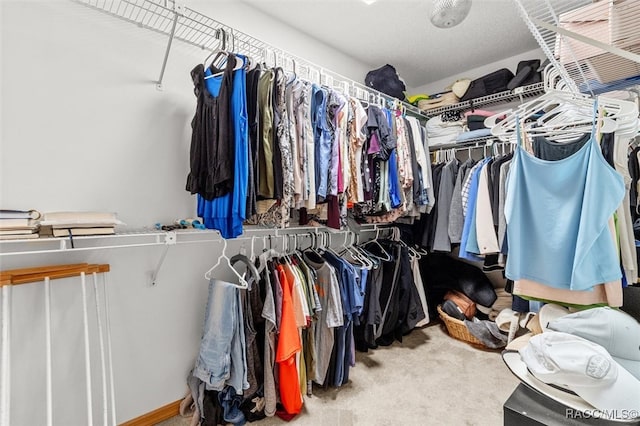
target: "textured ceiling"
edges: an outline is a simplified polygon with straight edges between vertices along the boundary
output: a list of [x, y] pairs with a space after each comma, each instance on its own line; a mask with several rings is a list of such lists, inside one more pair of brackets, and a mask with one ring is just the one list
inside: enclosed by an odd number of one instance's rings
[[433, 0], [379, 0], [368, 6], [361, 0], [242, 0], [251, 6], [316, 39], [368, 65], [373, 69], [388, 63], [394, 65], [409, 87], [416, 87], [531, 50], [538, 46], [520, 17], [512, 0], [472, 0], [472, 6], [468, 16], [460, 25], [446, 29], [434, 27], [429, 20]]

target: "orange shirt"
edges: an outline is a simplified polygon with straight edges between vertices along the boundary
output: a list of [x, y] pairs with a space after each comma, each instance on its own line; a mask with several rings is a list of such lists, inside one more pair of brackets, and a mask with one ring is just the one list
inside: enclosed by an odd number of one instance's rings
[[300, 412], [303, 402], [299, 384], [299, 377], [296, 365], [296, 353], [301, 352], [301, 343], [296, 322], [293, 306], [292, 292], [293, 283], [289, 281], [282, 265], [276, 266], [283, 292], [282, 311], [282, 316], [278, 341], [275, 361], [279, 363], [279, 385], [281, 402], [288, 414], [296, 414]]

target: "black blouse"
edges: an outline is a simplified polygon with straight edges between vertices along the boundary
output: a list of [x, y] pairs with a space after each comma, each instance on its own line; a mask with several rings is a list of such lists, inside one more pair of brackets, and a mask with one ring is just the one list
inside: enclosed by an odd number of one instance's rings
[[186, 190], [194, 194], [199, 193], [205, 200], [211, 200], [231, 192], [233, 188], [234, 142], [231, 109], [231, 100], [233, 77], [233, 69], [236, 63], [234, 55], [229, 54], [225, 70], [212, 69], [213, 73], [223, 72], [220, 88], [217, 96], [213, 96], [206, 88], [204, 66], [200, 63], [190, 72], [194, 85], [194, 90], [197, 100], [196, 111], [192, 121], [192, 135], [190, 151], [190, 172], [187, 178]]

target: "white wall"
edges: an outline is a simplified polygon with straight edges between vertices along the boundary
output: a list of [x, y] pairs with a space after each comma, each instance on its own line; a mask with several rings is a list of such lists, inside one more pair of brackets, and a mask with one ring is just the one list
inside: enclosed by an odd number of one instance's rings
[[[168, 62], [163, 91], [157, 91], [153, 81], [158, 78], [167, 38], [70, 1], [1, 1], [0, 6], [1, 68], [0, 100], [0, 208], [34, 208], [42, 211], [77, 210], [115, 211], [133, 229], [194, 215], [195, 199], [184, 190], [187, 173], [191, 120], [196, 104], [189, 72], [207, 53], [176, 41]], [[220, 243], [178, 245], [170, 249], [155, 288], [149, 285], [149, 274], [160, 258], [162, 247], [134, 248], [0, 257], [0, 269], [78, 262], [110, 263], [108, 288], [111, 308], [118, 422], [123, 422], [185, 396], [186, 378], [197, 354], [207, 292], [203, 274], [220, 255]], [[32, 284], [13, 287], [11, 426], [44, 424], [44, 329], [42, 284]], [[68, 279], [53, 283], [54, 377], [54, 423], [72, 426], [86, 424], [81, 318], [82, 311], [79, 280]], [[367, 67], [285, 27], [241, 2], [187, 2], [195, 9], [283, 47], [293, 53], [358, 79]], [[93, 362], [94, 391], [99, 396], [98, 363]], [[99, 399], [95, 399], [95, 424], [101, 424]], [[92, 331], [92, 345], [97, 337]]]
[[432, 82], [416, 87], [410, 89], [407, 93], [412, 94], [434, 94], [444, 91], [447, 86], [449, 86], [458, 79], [464, 78], [468, 78], [472, 80], [480, 77], [502, 68], [506, 68], [510, 70], [515, 74], [517, 69], [518, 62], [524, 60], [539, 59], [544, 60], [545, 56], [542, 50], [538, 48], [533, 50], [486, 65], [469, 70], [461, 70], [461, 72], [444, 79], [438, 81]]

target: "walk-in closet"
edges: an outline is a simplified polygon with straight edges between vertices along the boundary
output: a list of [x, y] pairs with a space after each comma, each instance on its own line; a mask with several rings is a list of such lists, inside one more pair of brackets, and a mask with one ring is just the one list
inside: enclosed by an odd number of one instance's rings
[[407, 425], [640, 425], [640, 2], [633, 0], [4, 0], [0, 10], [0, 426], [28, 426]]

